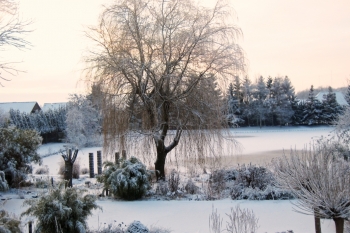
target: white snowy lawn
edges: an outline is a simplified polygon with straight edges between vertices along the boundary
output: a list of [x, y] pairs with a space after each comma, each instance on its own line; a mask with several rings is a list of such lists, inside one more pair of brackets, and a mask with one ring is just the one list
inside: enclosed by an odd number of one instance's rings
[[[102, 199], [96, 202], [102, 207], [103, 211], [99, 210], [94, 211], [93, 215], [89, 217], [88, 221], [89, 227], [95, 229], [106, 224], [114, 223], [118, 224], [122, 222], [128, 224], [135, 220], [138, 220], [149, 227], [153, 225], [169, 229], [174, 233], [205, 233], [209, 232], [209, 216], [212, 210], [213, 205], [218, 211], [223, 219], [223, 225], [225, 226], [227, 218], [225, 214], [230, 212], [230, 208], [238, 205], [242, 208], [247, 208], [254, 211], [255, 215], [259, 218], [259, 233], [267, 232], [272, 233], [292, 230], [296, 233], [303, 233], [314, 232], [314, 225], [313, 216], [309, 216], [298, 213], [293, 210], [293, 201], [233, 201], [229, 199], [214, 201], [193, 201], [183, 200], [161, 201], [135, 201], [129, 202], [110, 199]], [[234, 132], [237, 141], [241, 143], [242, 150], [234, 155], [239, 158], [246, 158], [245, 162], [249, 161], [254, 163], [260, 160], [265, 161], [263, 156], [267, 156], [269, 152], [294, 149], [301, 149], [308, 145], [314, 139], [324, 136], [328, 136], [333, 129], [332, 127], [285, 127], [281, 128], [277, 127], [259, 128], [247, 128], [235, 129]], [[21, 206], [23, 201], [12, 193], [11, 199], [6, 201], [1, 208], [3, 208], [18, 215], [25, 209]], [[57, 154], [43, 158], [43, 165], [47, 165], [50, 170], [50, 175], [56, 176], [59, 164], [62, 160], [61, 155]], [[85, 148], [78, 153], [82, 167], [88, 167], [88, 153], [92, 152], [96, 155], [96, 151], [102, 148]], [[50, 154], [62, 148], [62, 144], [48, 144], [42, 146], [39, 151], [41, 155]], [[322, 220], [322, 233], [335, 232], [334, 223], [330, 220]], [[11, 194], [2, 194], [5, 196]]]

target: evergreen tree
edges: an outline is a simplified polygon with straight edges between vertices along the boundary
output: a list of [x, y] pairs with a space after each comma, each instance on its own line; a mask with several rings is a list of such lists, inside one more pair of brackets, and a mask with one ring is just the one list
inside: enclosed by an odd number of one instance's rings
[[257, 121], [257, 126], [258, 124], [261, 128], [262, 127], [262, 123], [266, 118], [268, 111], [268, 109], [266, 105], [266, 99], [269, 93], [269, 91], [266, 86], [264, 81], [264, 77], [260, 76], [257, 81], [257, 82], [253, 91], [254, 102], [253, 103], [253, 107]]
[[229, 127], [234, 127], [239, 125], [243, 123], [244, 121], [238, 116], [241, 115], [240, 110], [240, 106], [239, 101], [236, 97], [234, 91], [234, 87], [232, 83], [230, 83], [226, 99], [227, 99], [227, 112], [226, 117]]
[[348, 84], [347, 90], [345, 95], [345, 99], [350, 106], [350, 84]]
[[303, 114], [304, 115], [302, 121], [307, 124], [309, 125], [313, 125], [321, 123], [322, 104], [315, 98], [314, 89], [312, 84], [311, 86], [308, 98], [305, 104], [305, 106]]
[[243, 81], [242, 88], [242, 114], [243, 116], [246, 120], [247, 125], [250, 126], [251, 124], [250, 120], [254, 113], [252, 102], [252, 98], [253, 88], [250, 79], [246, 76]]
[[333, 91], [331, 87], [328, 88], [328, 92], [327, 94], [323, 96], [323, 102], [322, 100], [323, 107], [323, 111], [321, 117], [323, 122], [327, 124], [332, 124], [341, 112], [342, 108], [341, 107], [337, 102], [336, 98], [336, 94]]

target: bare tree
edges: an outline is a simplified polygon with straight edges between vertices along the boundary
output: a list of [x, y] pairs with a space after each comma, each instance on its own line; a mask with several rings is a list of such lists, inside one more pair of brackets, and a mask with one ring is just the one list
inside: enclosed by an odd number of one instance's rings
[[66, 148], [66, 152], [65, 155], [63, 151], [61, 151], [61, 155], [64, 160], [65, 164], [64, 180], [67, 182], [66, 187], [72, 187], [73, 171], [73, 165], [76, 160], [78, 153], [78, 149], [74, 149], [74, 153], [71, 148]]
[[337, 233], [342, 233], [344, 228], [344, 220], [348, 219], [350, 211], [350, 167], [349, 163], [340, 158], [339, 155], [334, 155], [335, 151], [324, 145], [321, 145], [309, 150], [304, 150], [300, 155], [297, 151], [292, 151], [289, 157], [285, 156], [276, 160], [273, 162], [274, 170], [277, 176], [277, 180], [280, 186], [292, 192], [297, 199], [296, 207], [298, 208], [298, 212], [306, 214], [310, 214], [315, 216], [315, 220], [316, 232], [321, 232], [319, 218], [326, 218], [333, 219], [335, 223]]
[[[8, 46], [13, 47], [20, 49], [26, 49], [31, 45], [28, 41], [23, 38], [23, 34], [24, 35], [30, 32], [30, 30], [26, 29], [31, 23], [30, 21], [22, 21], [18, 13], [18, 5], [15, 1], [9, 0], [0, 0], [0, 51], [5, 51]], [[5, 72], [13, 75], [18, 73], [20, 71], [12, 65], [17, 62], [11, 62], [4, 60], [0, 60], [0, 69]], [[3, 74], [0, 71], [0, 79], [7, 81], [10, 79], [5, 78]], [[3, 85], [0, 83], [1, 87]]]
[[[157, 178], [163, 180], [165, 176], [164, 167], [167, 154], [178, 145], [180, 138], [195, 136], [198, 138], [209, 137], [205, 130], [221, 129], [224, 123], [224, 117], [221, 117], [221, 97], [214, 94], [216, 80], [223, 80], [228, 79], [244, 69], [244, 58], [242, 49], [236, 42], [241, 33], [240, 29], [226, 20], [231, 18], [231, 10], [223, 1], [219, 0], [213, 8], [202, 7], [189, 0], [116, 0], [113, 5], [105, 9], [101, 16], [99, 25], [88, 32], [87, 36], [96, 42], [95, 49], [90, 52], [86, 59], [90, 80], [99, 84], [104, 94], [103, 103], [104, 123], [103, 127], [105, 148], [113, 148], [116, 137], [122, 148], [128, 138], [129, 133], [134, 131], [153, 141], [157, 156], [154, 168], [159, 171]], [[202, 140], [196, 146], [204, 144]]]

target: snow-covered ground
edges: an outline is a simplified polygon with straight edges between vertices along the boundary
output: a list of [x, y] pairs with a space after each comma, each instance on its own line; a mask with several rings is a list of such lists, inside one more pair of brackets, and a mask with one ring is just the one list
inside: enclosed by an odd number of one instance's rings
[[[313, 217], [300, 214], [295, 212], [291, 201], [235, 201], [227, 199], [216, 201], [173, 200], [171, 201], [156, 201], [146, 200], [128, 202], [111, 199], [103, 198], [98, 201], [98, 205], [102, 206], [103, 211], [97, 210], [89, 218], [88, 222], [90, 227], [95, 229], [99, 226], [111, 223], [130, 223], [134, 220], [138, 220], [148, 226], [154, 225], [170, 229], [175, 233], [205, 233], [209, 232], [209, 217], [213, 204], [223, 218], [223, 223], [225, 226], [227, 216], [224, 214], [230, 212], [230, 208], [238, 205], [242, 208], [247, 208], [253, 210], [255, 214], [259, 219], [259, 227], [258, 232], [267, 232], [271, 233], [292, 230], [296, 233], [301, 233], [314, 232], [314, 226]], [[233, 157], [242, 158], [247, 158], [243, 161], [255, 163], [270, 154], [275, 155], [282, 150], [301, 149], [308, 145], [314, 139], [324, 136], [328, 136], [333, 129], [332, 127], [277, 127], [261, 128], [252, 127], [248, 128], [233, 129], [233, 134], [235, 138], [241, 145], [241, 150], [237, 152]], [[42, 156], [49, 155], [43, 158], [43, 165], [49, 166], [50, 172], [50, 176], [57, 176], [57, 172], [62, 158], [60, 154], [56, 152], [63, 148], [63, 144], [49, 144], [41, 146], [39, 152]], [[18, 215], [25, 209], [21, 206], [23, 201], [19, 196], [13, 193], [2, 193], [2, 198], [11, 197], [12, 199], [4, 201], [1, 207], [9, 211]], [[94, 153], [96, 159], [96, 151], [102, 148], [84, 148], [79, 153], [81, 167], [88, 167], [88, 153]], [[335, 232], [332, 220], [322, 220], [322, 233]]]

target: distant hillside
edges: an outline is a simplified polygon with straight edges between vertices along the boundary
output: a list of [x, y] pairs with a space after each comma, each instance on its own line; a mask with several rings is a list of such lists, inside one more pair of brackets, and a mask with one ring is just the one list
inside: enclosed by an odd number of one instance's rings
[[[297, 95], [296, 93], [298, 99], [307, 99], [308, 97], [309, 92], [310, 88], [303, 90], [304, 91], [297, 92]], [[316, 87], [318, 88], [314, 88], [314, 92], [316, 96], [319, 92], [323, 91], [327, 92], [328, 91], [328, 87]], [[334, 88], [333, 91], [337, 91], [342, 92], [345, 96], [347, 89], [347, 87], [342, 87], [338, 88]]]

